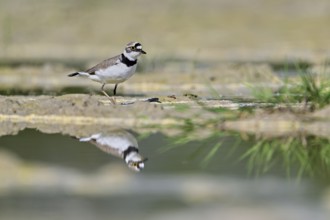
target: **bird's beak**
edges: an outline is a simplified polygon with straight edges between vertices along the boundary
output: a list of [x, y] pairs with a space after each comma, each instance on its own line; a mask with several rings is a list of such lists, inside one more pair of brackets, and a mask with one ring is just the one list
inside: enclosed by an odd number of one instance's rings
[[148, 54], [143, 50], [141, 50], [142, 55], [143, 54]]

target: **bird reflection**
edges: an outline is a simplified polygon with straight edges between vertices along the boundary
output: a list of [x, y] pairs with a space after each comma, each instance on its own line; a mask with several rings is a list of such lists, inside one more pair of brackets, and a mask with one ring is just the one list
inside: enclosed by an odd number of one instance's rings
[[89, 142], [93, 144], [103, 151], [110, 154], [114, 155], [114, 156], [122, 158], [128, 166], [131, 169], [135, 171], [141, 171], [144, 167], [144, 162], [148, 159], [142, 157], [139, 153], [138, 145], [137, 141], [133, 135], [126, 131], [122, 130], [117, 130], [110, 133], [100, 133], [94, 134], [89, 137], [78, 138], [82, 142]]

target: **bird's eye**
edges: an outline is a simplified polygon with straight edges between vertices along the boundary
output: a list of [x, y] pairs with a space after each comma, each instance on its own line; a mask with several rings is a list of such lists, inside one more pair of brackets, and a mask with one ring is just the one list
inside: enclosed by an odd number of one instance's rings
[[135, 46], [131, 46], [131, 50], [135, 50]]

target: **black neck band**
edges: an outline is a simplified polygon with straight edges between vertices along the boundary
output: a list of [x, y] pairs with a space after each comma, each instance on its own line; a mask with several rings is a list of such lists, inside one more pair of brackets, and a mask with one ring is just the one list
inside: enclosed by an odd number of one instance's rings
[[137, 148], [133, 146], [129, 146], [123, 153], [123, 159], [126, 160], [126, 158], [130, 153], [134, 152], [138, 153], [139, 152], [138, 148]]
[[137, 60], [133, 60], [133, 61], [128, 59], [124, 54], [121, 54], [121, 62], [125, 64], [125, 65], [129, 67], [135, 65], [137, 62]]

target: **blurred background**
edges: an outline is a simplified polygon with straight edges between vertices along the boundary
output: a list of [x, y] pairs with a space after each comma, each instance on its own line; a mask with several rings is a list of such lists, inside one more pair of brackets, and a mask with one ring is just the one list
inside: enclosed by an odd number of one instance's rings
[[[99, 84], [81, 79], [68, 79], [67, 74], [73, 71], [82, 70], [104, 59], [121, 53], [125, 45], [131, 41], [140, 41], [148, 54], [140, 59], [137, 74], [119, 87], [119, 94], [128, 97], [165, 97], [169, 95], [182, 96], [193, 95], [208, 100], [218, 100], [225, 97], [229, 103], [252, 98], [251, 86], [261, 85], [276, 91], [288, 80], [293, 84], [300, 80], [297, 65], [305, 71], [321, 72], [328, 76], [330, 51], [330, 1], [326, 0], [235, 0], [165, 0], [161, 1], [147, 0], [94, 0], [0, 0], [0, 90], [1, 116], [7, 112], [22, 114], [21, 108], [47, 108], [47, 104], [23, 105], [35, 96], [74, 93], [99, 94]], [[102, 152], [89, 143], [82, 143], [71, 137], [79, 137], [85, 128], [33, 123], [19, 123], [1, 118], [0, 159], [0, 219], [8, 220], [33, 219], [133, 219], [229, 219], [234, 220], [329, 219], [330, 206], [329, 169], [329, 123], [304, 130], [297, 127], [296, 116], [279, 115], [274, 121], [294, 121], [277, 127], [265, 120], [270, 135], [274, 127], [286, 130], [285, 137], [270, 140], [261, 138], [258, 134], [246, 135], [239, 131], [214, 134], [207, 138], [197, 136], [206, 130], [202, 126], [192, 132], [173, 138], [171, 132], [161, 132], [156, 129], [146, 132], [138, 127], [124, 127], [137, 139], [142, 154], [149, 157], [145, 170], [139, 173], [131, 172], [123, 161]], [[329, 110], [312, 116], [328, 122]], [[66, 106], [53, 106], [48, 102], [49, 107], [64, 115]], [[310, 134], [306, 138], [289, 132], [296, 129]], [[288, 157], [283, 156], [281, 150], [293, 146]], [[243, 130], [252, 127], [257, 129], [265, 128], [259, 124], [248, 125]], [[301, 151], [307, 146], [312, 146], [314, 151]], [[133, 111], [139, 112], [145, 109], [132, 107]], [[19, 95], [16, 100], [8, 100], [15, 95]], [[95, 132], [103, 131], [95, 125]], [[110, 123], [108, 127], [118, 128]], [[87, 115], [94, 110], [89, 108]], [[92, 135], [92, 131], [83, 134]]]
[[221, 0], [193, 1], [184, 0], [178, 1], [171, 0], [163, 1], [144, 0], [139, 2], [127, 0], [121, 1], [79, 1], [75, 0], [61, 1], [46, 1], [32, 0], [28, 2], [20, 0], [7, 1], [1, 0], [1, 58], [20, 58], [33, 59], [40, 58], [81, 59], [102, 58], [118, 53], [127, 42], [134, 40], [141, 41], [150, 54], [150, 58], [176, 58], [189, 59], [196, 58], [204, 60], [221, 61], [245, 60], [249, 61], [293, 58], [317, 60], [328, 53], [330, 47], [328, 38], [329, 4], [327, 0], [320, 0], [316, 4], [308, 0], [281, 0], [276, 2], [268, 0], [230, 1]]

